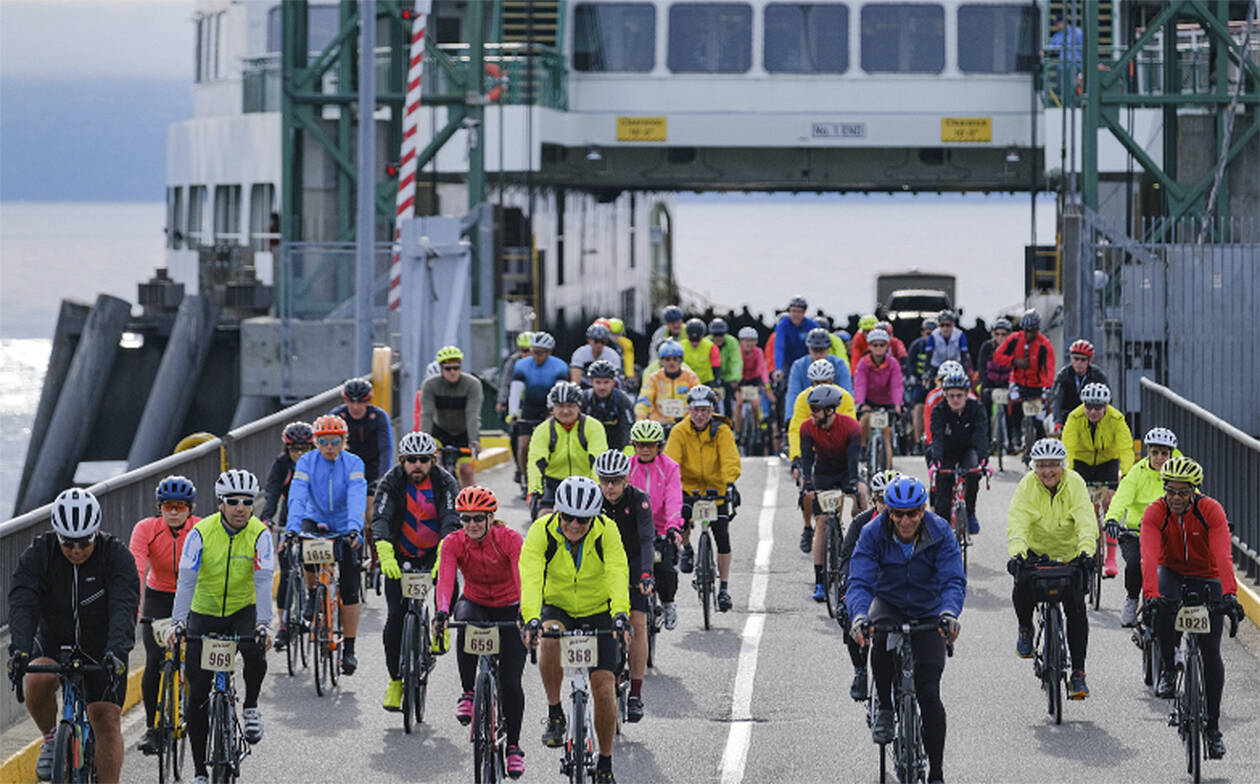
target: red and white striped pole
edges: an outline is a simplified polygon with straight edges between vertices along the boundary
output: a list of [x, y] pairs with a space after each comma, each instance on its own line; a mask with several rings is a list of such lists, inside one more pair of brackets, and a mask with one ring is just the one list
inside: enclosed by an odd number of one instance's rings
[[394, 237], [388, 294], [388, 306], [390, 310], [397, 310], [401, 303], [401, 267], [400, 224], [403, 219], [414, 217], [417, 173], [417, 126], [421, 101], [423, 62], [427, 17], [431, 11], [431, 0], [415, 0], [406, 91], [402, 122], [402, 140], [399, 164]]

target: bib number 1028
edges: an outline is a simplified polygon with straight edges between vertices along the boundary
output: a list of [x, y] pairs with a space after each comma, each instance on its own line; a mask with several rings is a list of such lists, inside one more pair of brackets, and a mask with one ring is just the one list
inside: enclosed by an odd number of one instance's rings
[[1179, 609], [1175, 619], [1175, 631], [1194, 634], [1208, 634], [1211, 630], [1210, 616], [1207, 608], [1203, 606], [1187, 606]]

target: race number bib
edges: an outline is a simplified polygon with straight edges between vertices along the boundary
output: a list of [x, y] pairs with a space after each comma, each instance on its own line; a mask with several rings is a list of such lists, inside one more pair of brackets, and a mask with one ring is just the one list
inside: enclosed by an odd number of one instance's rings
[[237, 641], [229, 640], [203, 639], [201, 662], [201, 668], [206, 671], [221, 672], [229, 672], [233, 670], [235, 656], [237, 648]]
[[598, 661], [596, 638], [591, 636], [562, 637], [562, 663], [564, 667], [593, 667], [597, 665]]
[[1180, 632], [1198, 634], [1206, 634], [1210, 632], [1210, 617], [1207, 607], [1199, 605], [1183, 607], [1178, 610], [1175, 620], [1175, 631]]
[[697, 523], [714, 522], [717, 518], [717, 505], [715, 501], [711, 500], [695, 501], [692, 510], [692, 522]]
[[658, 550], [654, 552], [654, 563], [662, 563], [662, 553]]
[[430, 574], [424, 573], [402, 573], [400, 580], [403, 598], [407, 599], [422, 600], [426, 597], [432, 586], [432, 579]]
[[658, 402], [658, 406], [661, 412], [664, 416], [676, 419], [682, 417], [685, 411], [685, 401], [678, 399], [665, 399]]
[[473, 655], [497, 655], [500, 651], [500, 636], [498, 627], [482, 628], [466, 625], [464, 639], [464, 652]]
[[873, 410], [870, 416], [870, 427], [878, 429], [882, 429], [889, 426], [889, 419], [888, 412], [884, 410]]
[[1022, 402], [1022, 411], [1024, 416], [1035, 417], [1041, 413], [1042, 409], [1042, 404], [1040, 400], [1026, 400]]
[[843, 490], [829, 490], [816, 493], [819, 506], [824, 513], [835, 513], [840, 509], [843, 502], [844, 494]]
[[760, 391], [757, 387], [747, 386], [741, 388], [741, 397], [743, 401], [755, 403], [760, 401]]
[[1010, 393], [1008, 389], [1000, 389], [994, 388], [991, 393], [992, 402], [999, 405], [1007, 405], [1010, 401]]
[[324, 539], [309, 539], [304, 542], [302, 549], [304, 563], [310, 565], [331, 564], [335, 562], [334, 555], [334, 548], [332, 540]]

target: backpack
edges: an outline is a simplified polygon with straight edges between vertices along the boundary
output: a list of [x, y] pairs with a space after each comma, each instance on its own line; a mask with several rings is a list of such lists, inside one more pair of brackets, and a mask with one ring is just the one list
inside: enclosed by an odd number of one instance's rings
[[[588, 444], [585, 432], [585, 423], [588, 418], [587, 414], [579, 414], [579, 418], [576, 424], [579, 443], [584, 452], [588, 450]], [[549, 455], [554, 452], [558, 442], [558, 433], [554, 417], [549, 418], [549, 447], [548, 451]]]

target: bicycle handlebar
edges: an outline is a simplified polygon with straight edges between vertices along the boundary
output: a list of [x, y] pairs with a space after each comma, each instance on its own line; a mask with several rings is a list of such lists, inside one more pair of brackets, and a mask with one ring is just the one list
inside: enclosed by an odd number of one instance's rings
[[[899, 633], [903, 635], [932, 631], [941, 631], [941, 623], [939, 619], [910, 622], [900, 622], [887, 619], [869, 620], [864, 626], [867, 637], [874, 633]], [[947, 656], [952, 657], [954, 653], [954, 643], [946, 637], [946, 646]]]
[[[117, 677], [113, 670], [108, 665], [87, 663], [80, 657], [74, 657], [55, 664], [28, 664], [23, 670], [23, 674], [54, 674], [60, 676], [68, 675], [74, 673], [93, 673], [104, 672]], [[24, 677], [18, 677], [12, 684], [16, 699], [20, 703], [24, 703]]]

